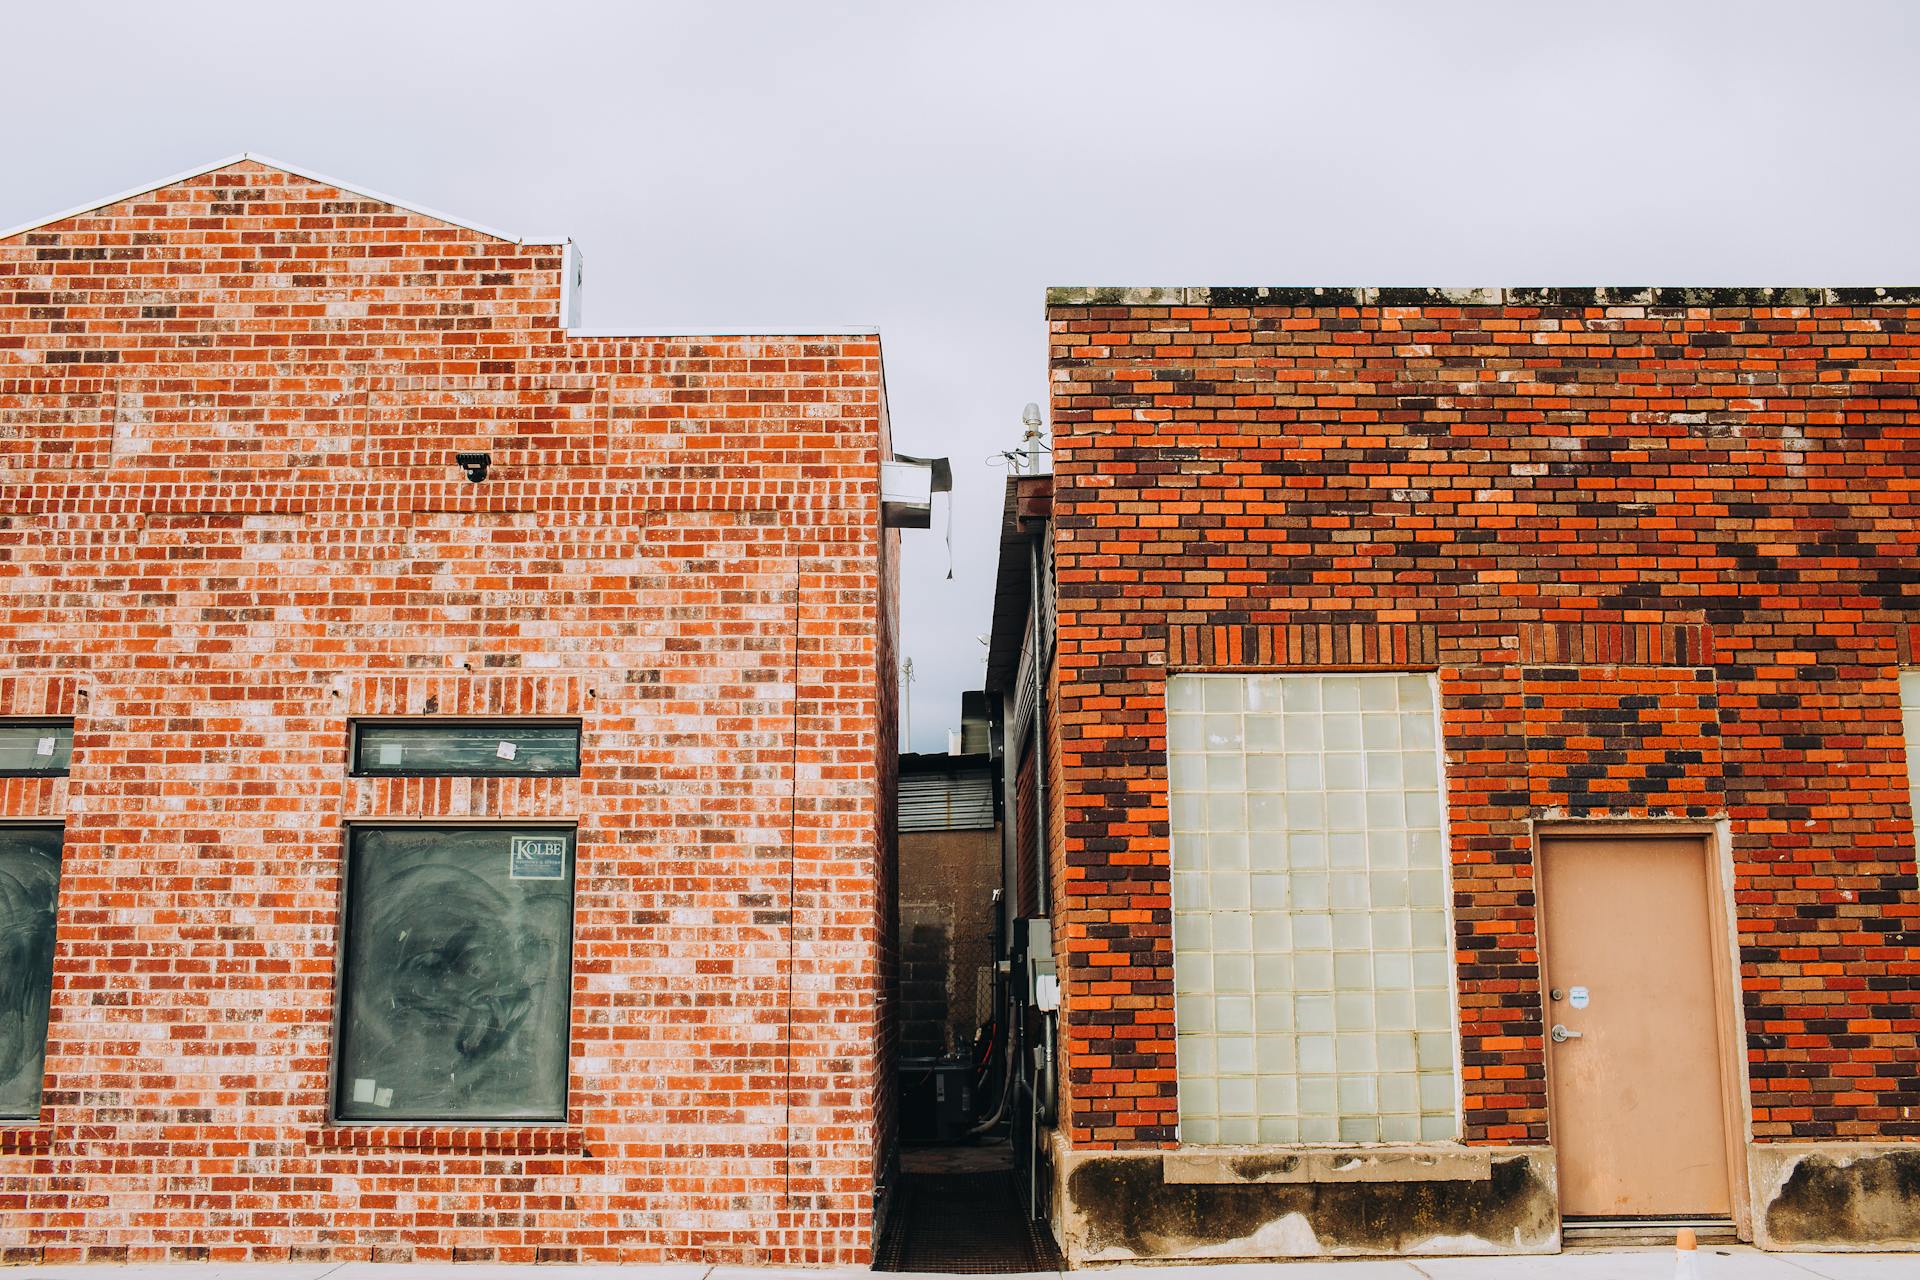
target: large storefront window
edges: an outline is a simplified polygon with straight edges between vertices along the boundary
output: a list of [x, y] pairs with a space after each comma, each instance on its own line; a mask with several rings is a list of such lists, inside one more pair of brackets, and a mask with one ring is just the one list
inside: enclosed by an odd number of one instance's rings
[[1171, 813], [1178, 1067], [1182, 1141], [1192, 1143], [1435, 1140], [1459, 1136], [1447, 869], [1434, 686], [1424, 674], [1178, 675], [1168, 681], [1169, 798]]
[[564, 1120], [568, 1058], [574, 837], [567, 828], [393, 826], [353, 828], [350, 835], [346, 937], [335, 1110], [341, 1120]]
[[62, 832], [58, 826], [0, 826], [0, 1118], [35, 1120], [40, 1114], [51, 993]]

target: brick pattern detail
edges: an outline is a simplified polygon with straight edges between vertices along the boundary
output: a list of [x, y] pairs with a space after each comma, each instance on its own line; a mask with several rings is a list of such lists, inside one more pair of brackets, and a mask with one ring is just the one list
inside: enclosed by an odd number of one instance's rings
[[1438, 634], [1434, 627], [1404, 625], [1326, 624], [1314, 626], [1274, 625], [1210, 626], [1188, 625], [1169, 627], [1167, 634], [1167, 661], [1182, 668], [1333, 667], [1417, 669], [1437, 666], [1439, 650]]
[[1920, 623], [1897, 628], [1895, 635], [1896, 651], [1899, 664], [1903, 667], [1920, 666]]
[[1920, 504], [1908, 479], [1920, 464], [1920, 309], [1911, 297], [1768, 294], [1294, 294], [1217, 290], [1057, 294], [1050, 316], [1060, 633], [1058, 696], [1070, 1138], [1079, 1147], [1171, 1145], [1176, 1117], [1167, 872], [1164, 681], [1170, 670], [1344, 666], [1439, 669], [1446, 743], [1469, 1142], [1534, 1142], [1548, 1138], [1533, 893], [1533, 821], [1604, 816], [1727, 819], [1732, 832], [1755, 1137], [1920, 1139], [1920, 905], [1894, 673], [1920, 642]]
[[1517, 661], [1528, 664], [1573, 663], [1590, 666], [1684, 666], [1712, 661], [1712, 629], [1701, 623], [1657, 624], [1640, 623], [1609, 625], [1600, 624], [1528, 623], [1518, 629]]
[[[1659, 812], [1702, 818], [1723, 812], [1725, 787], [1714, 669], [1619, 667], [1524, 668], [1521, 677], [1524, 739], [1518, 744], [1525, 761], [1529, 805], [1536, 815], [1588, 815], [1630, 811]], [[1448, 748], [1466, 756], [1476, 751], [1476, 741], [1466, 736]]]
[[587, 1155], [583, 1133], [577, 1129], [552, 1126], [538, 1127], [421, 1128], [376, 1126], [339, 1126], [310, 1129], [304, 1137], [310, 1147], [343, 1151], [376, 1151], [393, 1150], [456, 1153], [481, 1153], [512, 1156], [527, 1156], [557, 1154]]
[[33, 1125], [0, 1128], [0, 1155], [43, 1153], [52, 1148], [53, 1130], [48, 1127]]
[[[10, 1261], [182, 1259], [865, 1262], [878, 1164], [889, 1143], [882, 974], [889, 955], [895, 549], [877, 525], [878, 460], [888, 451], [878, 342], [863, 337], [571, 338], [558, 327], [560, 248], [508, 243], [248, 162], [0, 242], [0, 711], [60, 710], [78, 719], [71, 778], [0, 787], [1, 815], [64, 818], [66, 832], [44, 1128], [7, 1131], [0, 1154], [0, 1247]], [[326, 1108], [345, 821], [358, 817], [540, 820], [578, 823], [569, 1121], [565, 1127], [332, 1127]], [[586, 757], [580, 779], [348, 779], [353, 715], [577, 715]], [[489, 481], [469, 485], [450, 455], [474, 447], [494, 453]]]

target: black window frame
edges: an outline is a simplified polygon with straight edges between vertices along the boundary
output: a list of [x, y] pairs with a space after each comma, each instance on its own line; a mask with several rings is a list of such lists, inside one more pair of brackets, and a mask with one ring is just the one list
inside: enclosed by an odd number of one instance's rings
[[[573, 1118], [573, 985], [577, 970], [579, 825], [572, 819], [518, 819], [506, 821], [373, 818], [348, 821], [342, 830], [341, 875], [327, 1087], [327, 1124], [334, 1127], [483, 1128], [567, 1128]], [[431, 831], [477, 830], [510, 835], [517, 833], [565, 834], [568, 844], [568, 896], [564, 988], [566, 998], [560, 1104], [556, 1114], [481, 1116], [413, 1113], [398, 1109], [381, 1111], [378, 1115], [343, 1115], [347, 1068], [346, 1023], [352, 986], [353, 843], [357, 833], [398, 830]]]
[[53, 982], [56, 975], [58, 956], [58, 914], [65, 862], [65, 822], [41, 817], [0, 818], [0, 827], [10, 831], [37, 831], [53, 833], [55, 840], [55, 863], [52, 902], [53, 934], [46, 976], [46, 1001], [48, 1008], [48, 1024], [41, 1028], [39, 1082], [33, 1111], [0, 1111], [0, 1128], [39, 1124], [45, 1118], [46, 1098], [46, 1060], [51, 1021]]
[[58, 770], [11, 769], [0, 767], [0, 778], [57, 778], [70, 776], [76, 720], [72, 717], [8, 716], [0, 718], [0, 729], [13, 728], [40, 728], [65, 729], [68, 741], [67, 763]]
[[[468, 777], [475, 778], [576, 778], [581, 776], [584, 754], [584, 729], [582, 719], [569, 717], [472, 717], [415, 716], [411, 717], [367, 717], [354, 719], [349, 725], [348, 772], [351, 778], [375, 778]], [[405, 768], [363, 767], [361, 756], [362, 731], [367, 728], [400, 728], [417, 730], [477, 728], [496, 727], [505, 730], [532, 728], [571, 728], [574, 733], [574, 757], [572, 770], [515, 768], [497, 769]], [[509, 732], [502, 734], [503, 739], [513, 736]]]

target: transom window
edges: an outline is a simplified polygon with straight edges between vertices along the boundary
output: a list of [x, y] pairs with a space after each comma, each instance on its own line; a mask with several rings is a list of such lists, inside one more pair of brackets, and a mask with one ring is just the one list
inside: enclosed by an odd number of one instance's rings
[[1178, 1075], [1182, 1140], [1191, 1143], [1435, 1140], [1458, 1136], [1457, 1093], [1447, 869], [1434, 684], [1425, 674], [1175, 675], [1167, 685]]
[[568, 827], [353, 826], [349, 833], [346, 926], [334, 1114], [345, 1121], [563, 1120], [566, 1113], [575, 835]]
[[464, 775], [538, 776], [543, 775], [572, 776], [580, 772], [580, 727], [578, 723], [507, 721], [445, 721], [428, 719], [408, 721], [368, 721], [354, 725], [353, 773], [363, 776]]
[[10, 719], [0, 721], [0, 776], [61, 776], [69, 772], [73, 743], [73, 724], [71, 720]]

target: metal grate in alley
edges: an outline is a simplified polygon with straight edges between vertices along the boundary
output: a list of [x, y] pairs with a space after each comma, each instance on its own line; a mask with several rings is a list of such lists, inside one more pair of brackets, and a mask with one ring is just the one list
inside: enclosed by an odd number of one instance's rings
[[898, 1198], [875, 1256], [874, 1271], [964, 1274], [1004, 1274], [1060, 1270], [1063, 1264], [1046, 1225], [1029, 1221], [1009, 1154], [1001, 1143], [998, 1147], [926, 1149], [906, 1153]]

